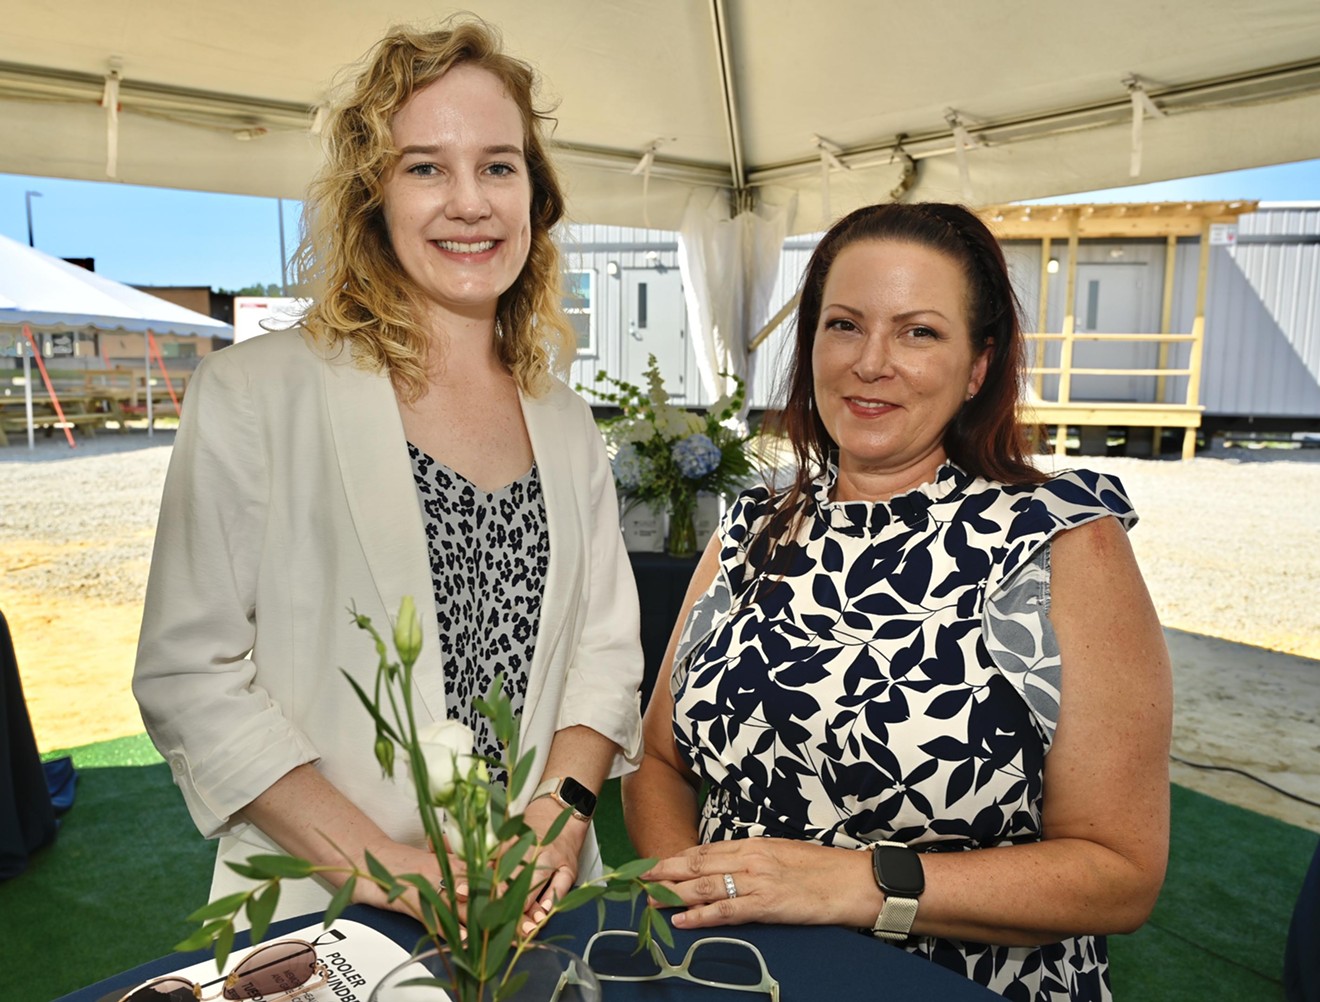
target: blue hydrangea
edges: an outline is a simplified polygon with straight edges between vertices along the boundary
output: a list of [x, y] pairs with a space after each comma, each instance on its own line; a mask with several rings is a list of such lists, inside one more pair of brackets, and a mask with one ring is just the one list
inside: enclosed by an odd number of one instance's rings
[[636, 490], [640, 485], [644, 475], [646, 461], [633, 443], [626, 443], [620, 446], [612, 462], [612, 467], [617, 486], [624, 491]]
[[698, 479], [716, 470], [721, 462], [722, 455], [718, 446], [704, 433], [698, 433], [687, 436], [675, 443], [671, 450], [672, 458], [683, 476], [689, 479]]

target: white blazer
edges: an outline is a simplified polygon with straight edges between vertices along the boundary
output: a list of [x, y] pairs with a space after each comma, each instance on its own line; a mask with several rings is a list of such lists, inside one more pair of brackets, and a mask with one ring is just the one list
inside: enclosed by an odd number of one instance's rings
[[[425, 841], [410, 783], [400, 763], [393, 781], [384, 779], [373, 753], [374, 725], [340, 670], [372, 692], [377, 661], [371, 638], [352, 623], [349, 608], [368, 615], [385, 636], [404, 594], [415, 596], [424, 627], [435, 622], [427, 542], [400, 416], [389, 378], [354, 366], [347, 350], [331, 350], [297, 330], [265, 334], [206, 357], [190, 383], [163, 493], [133, 685], [148, 732], [166, 760], [202, 835], [220, 838], [212, 897], [245, 885], [224, 863], [276, 848], [260, 831], [232, 816], [295, 766], [310, 762], [394, 839], [419, 846]], [[619, 530], [613, 477], [587, 403], [557, 380], [545, 395], [520, 401], [543, 487], [551, 555], [521, 725], [522, 748], [536, 747], [536, 763], [522, 800], [537, 786], [554, 732], [573, 725], [590, 726], [625, 750], [610, 774], [628, 772], [641, 758], [639, 690], [642, 672], [637, 595]], [[416, 666], [421, 724], [446, 716], [442, 663], [433, 630]], [[310, 880], [285, 883], [279, 914], [292, 915], [325, 908], [330, 892]], [[580, 867], [583, 877], [600, 871], [594, 836], [588, 838]]]

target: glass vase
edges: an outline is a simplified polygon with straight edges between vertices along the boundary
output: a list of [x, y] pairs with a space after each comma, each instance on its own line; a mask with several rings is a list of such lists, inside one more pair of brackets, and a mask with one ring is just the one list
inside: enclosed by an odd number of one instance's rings
[[695, 555], [697, 548], [697, 539], [694, 521], [695, 499], [690, 497], [672, 499], [670, 506], [668, 533], [666, 543], [666, 552], [671, 556], [679, 558], [689, 558]]
[[369, 996], [369, 1002], [494, 1002], [498, 995], [500, 1002], [599, 1002], [601, 994], [600, 984], [593, 972], [577, 954], [551, 944], [533, 942], [514, 960], [501, 989], [499, 980], [482, 984], [454, 966], [447, 947], [432, 948], [396, 967], [377, 984]]

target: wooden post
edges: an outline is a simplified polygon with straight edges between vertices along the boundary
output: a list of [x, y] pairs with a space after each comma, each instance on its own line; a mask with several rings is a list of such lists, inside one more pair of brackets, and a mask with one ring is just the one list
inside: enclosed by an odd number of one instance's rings
[[[1079, 221], [1076, 209], [1069, 215], [1068, 268], [1065, 292], [1065, 313], [1062, 331], [1058, 396], [1058, 403], [1069, 403], [1076, 306], [1075, 299], [1077, 263], [1079, 240]], [[1066, 456], [1066, 444], [1067, 426], [1063, 423], [1056, 428], [1055, 455]]]
[[[1160, 334], [1171, 334], [1172, 308], [1176, 262], [1177, 236], [1171, 233], [1166, 239], [1166, 249]], [[1169, 343], [1162, 341], [1159, 346], [1157, 367], [1161, 370], [1167, 369], [1169, 365]], [[1166, 403], [1167, 384], [1165, 375], [1159, 375], [1156, 381], [1156, 403]], [[1162, 433], [1162, 426], [1156, 425], [1153, 430], [1153, 456], [1158, 457], [1161, 451]]]
[[[1043, 334], [1047, 331], [1048, 315], [1049, 264], [1052, 241], [1050, 236], [1042, 237], [1041, 244], [1040, 292], [1038, 306], [1036, 331]], [[1045, 342], [1036, 342], [1037, 346], [1034, 350], [1034, 366], [1041, 369], [1045, 364]], [[1034, 377], [1034, 385], [1037, 396], [1042, 396], [1044, 375], [1038, 372]]]
[[[1207, 217], [1202, 220], [1199, 251], [1197, 289], [1190, 358], [1188, 366], [1186, 404], [1199, 405], [1199, 390], [1203, 350], [1206, 298], [1210, 253], [1210, 236], [1211, 220]], [[1188, 427], [1185, 432], [1182, 454], [1184, 460], [1193, 459], [1195, 454], [1196, 428]]]
[[796, 293], [788, 300], [751, 340], [748, 345], [748, 352], [749, 356], [758, 349], [761, 345], [780, 325], [798, 305], [799, 293]]

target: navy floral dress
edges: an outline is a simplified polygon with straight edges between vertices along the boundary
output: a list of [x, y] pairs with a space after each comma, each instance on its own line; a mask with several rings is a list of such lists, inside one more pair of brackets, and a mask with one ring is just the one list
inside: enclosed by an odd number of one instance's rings
[[[1137, 519], [1117, 480], [1086, 471], [1064, 473], [1039, 486], [1008, 486], [975, 478], [946, 462], [933, 482], [883, 503], [829, 501], [834, 472], [814, 486], [801, 531], [780, 547], [771, 573], [757, 574], [748, 565], [748, 545], [771, 514], [770, 495], [763, 487], [741, 495], [720, 524], [721, 570], [684, 625], [672, 677], [677, 748], [709, 785], [700, 825], [702, 841], [771, 835], [857, 849], [880, 839], [904, 842], [922, 851], [956, 851], [1040, 840], [1043, 766], [1058, 718], [1060, 660], [1048, 617], [1049, 541], [1057, 532], [1112, 514], [1129, 528]], [[1105, 938], [1082, 936], [1039, 947], [1009, 947], [915, 936], [905, 946], [1012, 999], [1052, 1002], [1110, 999]]]

